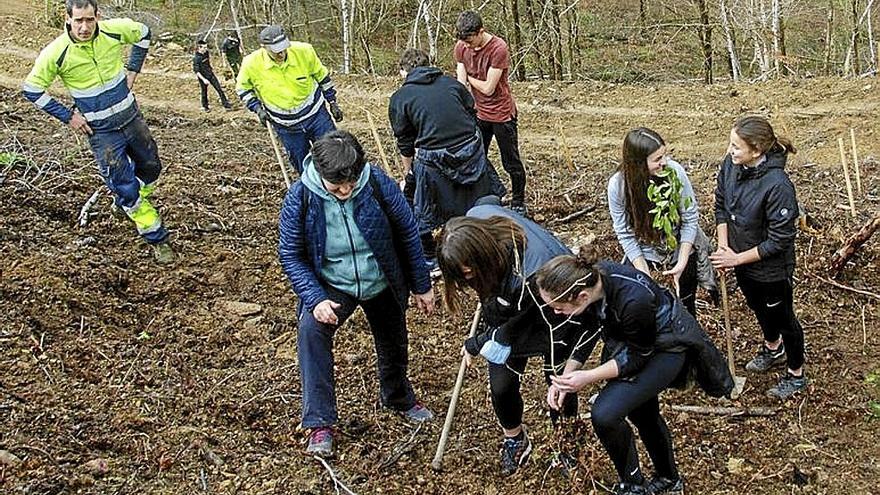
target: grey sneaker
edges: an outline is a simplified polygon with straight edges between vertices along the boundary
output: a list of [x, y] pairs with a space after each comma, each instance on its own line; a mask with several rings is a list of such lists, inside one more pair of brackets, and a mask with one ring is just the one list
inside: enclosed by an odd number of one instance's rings
[[771, 350], [764, 345], [761, 346], [761, 348], [753, 359], [745, 366], [746, 370], [753, 372], [766, 372], [774, 366], [785, 363], [786, 359], [786, 354], [784, 344], [780, 344], [779, 348], [775, 350]]
[[158, 264], [163, 265], [167, 265], [173, 263], [175, 260], [175, 255], [168, 242], [162, 242], [160, 243], [151, 245], [153, 252], [154, 261]]
[[402, 415], [408, 420], [415, 423], [429, 422], [435, 417], [432, 411], [419, 402], [417, 402], [414, 406], [407, 410], [402, 412]]
[[786, 400], [798, 392], [806, 388], [808, 381], [805, 375], [799, 376], [795, 376], [788, 372], [785, 373], [785, 374], [775, 386], [767, 390], [767, 395], [782, 400]]
[[306, 453], [324, 458], [331, 458], [335, 456], [334, 441], [334, 433], [331, 427], [320, 427], [312, 430], [308, 442]]
[[521, 438], [504, 438], [501, 450], [501, 473], [505, 476], [509, 476], [515, 473], [519, 467], [523, 465], [527, 462], [532, 450], [532, 445], [526, 432], [525, 427], [522, 427]]
[[647, 492], [651, 495], [659, 495], [663, 494], [674, 495], [680, 495], [684, 493], [684, 483], [682, 478], [672, 479], [659, 476], [652, 477], [647, 486]]

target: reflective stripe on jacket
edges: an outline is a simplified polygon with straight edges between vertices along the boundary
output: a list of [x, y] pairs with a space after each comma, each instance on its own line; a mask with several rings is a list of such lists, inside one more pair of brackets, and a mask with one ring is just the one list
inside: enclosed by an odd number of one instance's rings
[[[99, 21], [94, 36], [90, 41], [76, 42], [66, 31], [41, 51], [23, 85], [24, 96], [38, 107], [65, 123], [69, 122], [73, 111], [46, 93], [56, 77], [60, 78], [74, 100], [74, 104], [94, 131], [114, 130], [123, 126], [138, 114], [134, 96], [129, 89], [126, 80], [126, 69], [137, 73], [141, 70], [150, 42], [150, 30], [146, 25], [129, 19], [122, 18]], [[133, 45], [128, 63], [123, 65], [123, 49], [124, 45]]]

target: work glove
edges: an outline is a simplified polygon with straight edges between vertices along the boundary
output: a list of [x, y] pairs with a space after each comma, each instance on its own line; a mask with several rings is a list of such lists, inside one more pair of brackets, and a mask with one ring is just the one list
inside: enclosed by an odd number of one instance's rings
[[334, 101], [329, 104], [329, 108], [331, 113], [333, 117], [336, 122], [340, 122], [344, 120], [344, 115], [337, 102]]
[[262, 126], [265, 127], [267, 123], [267, 117], [268, 119], [267, 113], [265, 109], [262, 105], [260, 105], [256, 107], [255, 112]]

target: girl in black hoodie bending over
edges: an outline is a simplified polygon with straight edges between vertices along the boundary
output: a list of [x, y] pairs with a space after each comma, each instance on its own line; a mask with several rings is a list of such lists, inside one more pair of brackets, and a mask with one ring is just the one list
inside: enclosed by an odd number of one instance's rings
[[795, 189], [784, 169], [788, 154], [797, 152], [789, 140], [776, 136], [768, 120], [757, 115], [739, 118], [731, 132], [728, 152], [718, 174], [715, 204], [718, 250], [709, 257], [717, 269], [733, 268], [739, 285], [763, 332], [764, 344], [745, 368], [751, 372], [766, 372], [776, 364], [787, 363], [788, 370], [778, 384], [767, 391], [768, 395], [784, 400], [806, 387], [807, 381], [804, 372], [804, 332], [794, 312], [792, 278], [795, 265], [795, 241], [798, 210]]

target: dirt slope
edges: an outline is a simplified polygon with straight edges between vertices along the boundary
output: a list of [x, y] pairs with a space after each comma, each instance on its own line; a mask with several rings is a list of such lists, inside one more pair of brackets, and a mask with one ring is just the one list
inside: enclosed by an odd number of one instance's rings
[[[17, 89], [42, 45], [53, 37], [32, 18], [1, 12], [6, 28], [0, 35], [0, 151], [22, 157], [0, 174], [0, 404], [0, 447], [24, 461], [13, 467], [0, 463], [0, 492], [38, 494], [333, 493], [325, 468], [302, 454], [304, 433], [298, 430], [300, 390], [296, 352], [295, 300], [276, 260], [277, 217], [284, 190], [268, 139], [247, 111], [200, 113], [186, 53], [156, 47], [135, 90], [160, 148], [165, 168], [157, 197], [181, 260], [170, 269], [156, 268], [130, 225], [108, 215], [109, 196], [102, 194], [87, 228], [76, 227], [79, 208], [100, 184], [86, 143], [21, 99]], [[714, 173], [734, 118], [746, 111], [768, 111], [777, 128], [802, 148], [789, 168], [800, 197], [820, 225], [817, 233], [799, 235], [796, 304], [807, 333], [810, 392], [782, 405], [762, 396], [776, 375], [749, 376], [747, 394], [733, 405], [778, 408], [771, 418], [701, 416], [671, 411], [673, 404], [723, 404], [696, 392], [667, 392], [662, 399], [690, 493], [873, 493], [880, 474], [879, 420], [870, 416], [867, 402], [880, 399], [880, 391], [866, 381], [880, 370], [878, 299], [838, 290], [822, 280], [826, 260], [844, 237], [880, 206], [877, 80], [808, 80], [733, 86], [628, 86], [542, 83], [514, 85], [521, 113], [520, 137], [529, 172], [529, 201], [535, 219], [547, 222], [592, 204], [597, 211], [553, 228], [569, 242], [593, 232], [611, 256], [617, 253], [605, 204], [605, 182], [613, 170], [623, 134], [630, 127], [647, 124], [665, 136], [677, 160], [688, 165], [699, 196], [704, 228], [709, 229]], [[549, 465], [561, 443], [545, 419], [544, 388], [535, 364], [525, 377], [526, 419], [536, 444], [533, 462], [510, 480], [497, 475], [498, 434], [487, 395], [485, 369], [470, 370], [441, 475], [429, 469], [441, 421], [421, 429], [400, 459], [385, 468], [395, 446], [411, 438], [409, 425], [377, 406], [375, 364], [368, 329], [359, 315], [340, 331], [336, 352], [337, 387], [343, 432], [336, 472], [356, 493], [591, 493], [613, 484], [612, 470], [589, 426], [568, 425], [562, 433], [575, 441], [580, 468], [570, 481]], [[411, 376], [421, 398], [440, 415], [445, 411], [468, 315], [426, 317], [411, 313]], [[374, 114], [388, 155], [395, 156], [385, 119], [387, 99], [397, 80], [337, 77], [345, 123], [376, 154], [364, 111]], [[860, 216], [853, 220], [846, 210], [835, 140], [851, 127], [858, 129], [864, 194], [859, 197]], [[846, 271], [842, 283], [880, 293], [879, 241], [873, 240]], [[738, 294], [733, 301], [740, 371], [760, 340], [759, 331]], [[700, 319], [720, 343], [720, 310], [702, 306]], [[109, 459], [108, 473], [92, 475], [82, 465], [97, 458]], [[561, 143], [566, 143], [574, 162], [570, 169]], [[258, 309], [242, 309], [236, 302], [258, 304]]]

